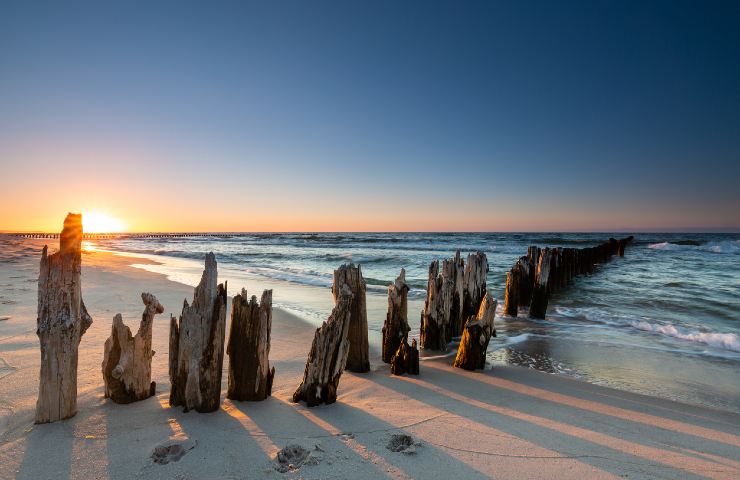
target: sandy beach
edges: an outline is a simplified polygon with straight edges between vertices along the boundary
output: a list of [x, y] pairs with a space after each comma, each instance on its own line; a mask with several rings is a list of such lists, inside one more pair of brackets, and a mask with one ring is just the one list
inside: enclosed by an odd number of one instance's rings
[[[0, 272], [4, 313], [0, 326], [0, 478], [44, 479], [49, 478], [473, 478], [739, 478], [740, 469], [740, 418], [735, 414], [624, 392], [519, 367], [500, 367], [473, 373], [451, 367], [452, 357], [423, 360], [419, 376], [394, 377], [373, 349], [370, 374], [343, 373], [337, 403], [309, 409], [289, 400], [300, 380], [315, 326], [281, 309], [274, 309], [270, 361], [277, 368], [272, 397], [263, 402], [231, 402], [225, 398], [219, 411], [205, 415], [168, 406], [169, 383], [167, 368], [169, 313], [179, 314], [183, 300], [192, 298], [193, 287], [167, 280], [165, 276], [129, 266], [147, 261], [96, 251], [83, 253], [83, 297], [94, 322], [82, 339], [79, 358], [78, 415], [68, 420], [46, 425], [33, 425], [39, 369], [39, 347], [35, 333], [37, 256], [30, 254], [21, 261], [4, 263]], [[101, 366], [104, 342], [110, 332], [112, 317], [119, 311], [130, 328], [137, 328], [142, 309], [140, 292], [154, 292], [166, 309], [155, 321], [153, 375], [158, 388], [155, 397], [125, 406], [104, 399]], [[280, 472], [275, 458], [278, 450], [292, 443], [311, 451], [305, 464]], [[180, 443], [185, 453], [179, 460], [160, 465], [151, 458], [155, 447]], [[417, 443], [402, 453], [388, 448], [394, 434], [409, 434]], [[242, 286], [228, 284], [230, 297]], [[222, 396], [227, 387], [224, 373]]]

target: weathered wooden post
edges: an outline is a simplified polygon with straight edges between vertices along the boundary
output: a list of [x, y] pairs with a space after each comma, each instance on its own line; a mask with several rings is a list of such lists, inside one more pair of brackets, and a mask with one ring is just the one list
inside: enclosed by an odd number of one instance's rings
[[272, 290], [264, 290], [259, 304], [256, 296], [248, 297], [246, 289], [243, 290], [233, 298], [229, 340], [227, 346], [227, 352], [229, 356], [229, 365], [227, 398], [234, 400], [260, 401], [270, 396], [275, 372], [275, 367], [270, 368], [269, 361], [272, 309]]
[[352, 290], [345, 284], [338, 287], [335, 295], [338, 295], [334, 308], [329, 318], [321, 327], [316, 330], [306, 365], [302, 382], [293, 394], [292, 401], [296, 403], [302, 400], [310, 407], [325, 403], [330, 404], [335, 402], [340, 378], [348, 358], [349, 348], [348, 336], [351, 318]]
[[183, 406], [185, 411], [193, 409], [201, 413], [214, 411], [219, 408], [224, 349], [226, 308], [227, 302], [226, 284], [217, 284], [217, 263], [213, 253], [207, 253], [205, 260], [205, 268], [200, 283], [195, 289], [192, 306], [185, 300], [179, 321], [172, 315], [170, 325], [169, 360], [169, 374], [171, 383], [170, 406]]
[[412, 344], [409, 346], [407, 337], [404, 337], [399, 345], [398, 349], [392, 357], [391, 362], [391, 373], [395, 375], [401, 375], [405, 373], [417, 375], [419, 374], [419, 351], [417, 347], [417, 343], [415, 339], [412, 340]]
[[540, 254], [532, 297], [529, 313], [530, 317], [535, 318], [544, 319], [548, 302], [549, 288], [549, 280], [552, 261], [552, 250], [546, 247]]
[[60, 250], [52, 255], [47, 255], [47, 246], [43, 247], [38, 283], [37, 333], [40, 342], [41, 360], [39, 383], [39, 394], [36, 407], [35, 423], [46, 423], [68, 418], [76, 415], [78, 349], [81, 337], [92, 323], [81, 296], [81, 259], [82, 215], [69, 213], [65, 219], [63, 229], [60, 236]]
[[472, 315], [476, 314], [482, 301], [486, 294], [487, 288], [486, 284], [489, 267], [485, 253], [479, 251], [468, 255], [467, 262], [464, 267], [463, 288], [464, 292], [463, 307], [462, 315], [456, 335], [461, 334], [467, 318]]
[[509, 316], [516, 317], [518, 314], [518, 288], [521, 281], [520, 277], [521, 273], [519, 266], [521, 265], [518, 261], [513, 268], [507, 273], [506, 277], [505, 296], [504, 313]]
[[388, 290], [388, 309], [385, 323], [382, 329], [382, 358], [384, 363], [390, 363], [393, 356], [401, 343], [407, 336], [410, 330], [407, 317], [407, 295], [409, 288], [405, 280], [405, 269], [402, 268], [400, 274], [393, 284], [389, 285]]
[[462, 368], [468, 370], [483, 369], [485, 366], [486, 354], [490, 338], [496, 334], [494, 325], [495, 313], [497, 305], [497, 301], [488, 292], [481, 303], [477, 315], [471, 316], [467, 321], [454, 363], [455, 367]]
[[151, 380], [151, 363], [154, 352], [152, 348], [152, 334], [154, 315], [163, 313], [164, 309], [155, 296], [149, 293], [142, 293], [141, 297], [145, 307], [137, 334], [132, 336], [130, 328], [123, 323], [122, 317], [119, 313], [114, 317], [110, 336], [106, 341], [104, 347], [104, 359], [102, 363], [102, 370], [105, 388], [105, 397], [110, 399], [116, 403], [125, 404], [145, 399], [155, 394], [156, 383]]
[[341, 285], [346, 285], [352, 290], [351, 315], [348, 338], [349, 344], [349, 352], [346, 365], [346, 370], [362, 373], [370, 371], [367, 314], [365, 291], [366, 293], [366, 284], [363, 278], [360, 266], [349, 265], [341, 265], [334, 273], [332, 291], [335, 304], [337, 303]]

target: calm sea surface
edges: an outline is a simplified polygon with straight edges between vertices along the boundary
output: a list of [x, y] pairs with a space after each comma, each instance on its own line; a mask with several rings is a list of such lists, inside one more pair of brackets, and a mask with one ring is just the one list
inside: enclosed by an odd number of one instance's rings
[[229, 296], [245, 286], [250, 293], [259, 295], [264, 288], [274, 289], [274, 304], [317, 324], [327, 318], [332, 306], [330, 290], [333, 269], [345, 262], [360, 264], [368, 286], [368, 318], [372, 344], [379, 348], [381, 327], [387, 310], [386, 288], [404, 266], [410, 286], [409, 321], [417, 336], [430, 261], [451, 256], [459, 248], [463, 255], [478, 250], [486, 253], [490, 267], [488, 286], [499, 301], [498, 338], [492, 339], [488, 354], [491, 366], [507, 363], [578, 377], [590, 382], [663, 397], [740, 412], [740, 234], [638, 234], [624, 256], [598, 267], [594, 275], [577, 278], [571, 286], [552, 296], [545, 321], [506, 317], [501, 314], [506, 273], [530, 245], [577, 247], [592, 246], [618, 234], [529, 234], [331, 233], [309, 234], [300, 233], [153, 239], [124, 239], [86, 242], [86, 247], [125, 252], [155, 260], [161, 264], [137, 266], [168, 275], [171, 279], [193, 285], [199, 280], [204, 254], [212, 250], [217, 256], [220, 277], [229, 281]]

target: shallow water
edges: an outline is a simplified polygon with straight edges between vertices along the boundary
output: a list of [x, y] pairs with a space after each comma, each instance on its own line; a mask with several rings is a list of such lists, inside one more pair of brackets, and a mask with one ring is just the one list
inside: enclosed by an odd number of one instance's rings
[[[499, 336], [489, 346], [489, 364], [510, 363], [559, 374], [575, 376], [591, 382], [682, 401], [740, 412], [740, 234], [638, 234], [624, 256], [598, 267], [594, 275], [577, 278], [570, 287], [552, 296], [545, 321], [500, 316], [495, 320]], [[464, 256], [477, 249], [487, 253], [490, 269], [487, 283], [502, 307], [505, 274], [528, 245], [580, 247], [594, 245], [619, 234], [528, 234], [333, 233], [327, 234], [264, 234], [154, 239], [125, 239], [85, 242], [85, 248], [126, 252], [156, 260], [162, 264], [137, 266], [168, 275], [171, 279], [194, 285], [201, 275], [203, 254], [212, 250], [218, 256], [220, 277], [229, 281], [230, 296], [244, 286], [252, 293], [259, 294], [263, 288], [273, 288], [275, 305], [287, 309], [318, 325], [327, 318], [332, 306], [330, 290], [333, 269], [347, 261], [361, 264], [368, 287], [368, 317], [371, 341], [377, 347], [387, 307], [386, 288], [404, 266], [410, 286], [409, 320], [417, 336], [429, 264], [433, 259], [449, 257], [459, 248]], [[7, 315], [10, 306], [0, 305], [0, 316]], [[0, 263], [14, 260], [8, 255], [0, 255]], [[30, 249], [15, 244], [25, 257]]]

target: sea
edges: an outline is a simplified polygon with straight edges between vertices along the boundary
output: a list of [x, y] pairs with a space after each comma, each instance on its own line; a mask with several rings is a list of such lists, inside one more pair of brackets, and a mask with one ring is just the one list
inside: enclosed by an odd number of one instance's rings
[[[277, 233], [213, 234], [195, 237], [138, 238], [127, 237], [83, 242], [83, 248], [113, 251], [130, 257], [135, 267], [164, 274], [170, 279], [194, 286], [199, 281], [205, 253], [214, 252], [219, 264], [219, 278], [227, 281], [230, 297], [243, 288], [259, 297], [263, 289], [273, 289], [273, 305], [297, 315], [301, 320], [317, 325], [327, 319], [332, 307], [331, 287], [333, 270], [343, 263], [359, 264], [367, 284], [368, 320], [371, 346], [379, 351], [382, 326], [387, 312], [387, 287], [404, 267], [410, 288], [408, 313], [413, 335], [418, 336], [430, 261], [451, 257], [459, 249], [464, 259], [469, 252], [483, 251], [489, 260], [488, 287], [499, 303], [495, 326], [498, 335], [489, 342], [487, 368], [515, 365], [624, 390], [740, 413], [740, 234], [637, 233], [625, 254], [597, 267], [593, 274], [575, 278], [570, 285], [551, 296], [545, 320], [529, 319], [524, 311], [516, 318], [502, 314], [506, 273], [530, 245], [579, 248], [599, 244], [610, 237], [621, 238], [631, 233], [600, 233]], [[439, 356], [439, 352], [424, 352], [425, 356]], [[139, 262], [136, 258], [146, 258], [155, 262]]]

